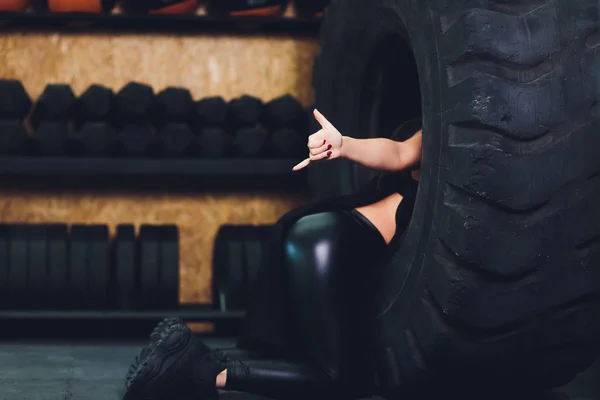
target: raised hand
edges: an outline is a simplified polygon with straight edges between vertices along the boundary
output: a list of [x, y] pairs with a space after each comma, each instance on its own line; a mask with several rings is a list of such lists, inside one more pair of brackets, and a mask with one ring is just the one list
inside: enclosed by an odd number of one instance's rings
[[313, 113], [316, 120], [321, 125], [321, 129], [308, 137], [309, 157], [298, 164], [293, 169], [295, 172], [304, 168], [314, 161], [335, 159], [341, 156], [342, 139], [342, 135], [316, 108]]

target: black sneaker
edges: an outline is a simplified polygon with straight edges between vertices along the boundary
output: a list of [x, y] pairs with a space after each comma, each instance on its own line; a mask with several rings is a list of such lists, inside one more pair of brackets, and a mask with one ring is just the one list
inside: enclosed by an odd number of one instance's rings
[[163, 327], [155, 342], [143, 349], [130, 368], [126, 381], [126, 392], [123, 400], [137, 400], [190, 398], [211, 400], [218, 399], [218, 392], [216, 388], [216, 376], [226, 368], [226, 361], [219, 352], [214, 352], [192, 333], [184, 323], [163, 323]]
[[167, 331], [171, 326], [180, 325], [178, 324], [185, 325], [184, 321], [180, 318], [175, 317], [171, 318], [167, 318], [160, 322], [153, 330], [150, 335], [150, 346], [156, 345], [156, 343]]

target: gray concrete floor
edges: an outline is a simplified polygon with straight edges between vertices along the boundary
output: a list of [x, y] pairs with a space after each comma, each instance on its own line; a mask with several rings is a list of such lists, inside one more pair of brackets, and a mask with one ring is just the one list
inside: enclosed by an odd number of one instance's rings
[[[124, 378], [130, 362], [138, 352], [143, 343], [96, 343], [90, 344], [72, 343], [0, 343], [0, 400], [121, 400]], [[600, 362], [599, 362], [569, 385], [556, 391], [566, 396], [559, 398], [571, 400], [600, 400]], [[232, 393], [224, 393], [221, 399], [226, 400], [258, 399], [258, 397]], [[230, 347], [232, 342], [212, 340], [210, 344], [216, 347]]]

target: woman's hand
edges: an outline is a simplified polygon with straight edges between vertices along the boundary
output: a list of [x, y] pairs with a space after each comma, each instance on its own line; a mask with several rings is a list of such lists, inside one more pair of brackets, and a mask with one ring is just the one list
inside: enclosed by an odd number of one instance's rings
[[313, 113], [316, 120], [321, 125], [321, 129], [308, 137], [309, 157], [298, 164], [292, 170], [297, 171], [303, 169], [312, 162], [326, 159], [328, 160], [337, 158], [342, 155], [342, 135], [316, 108]]

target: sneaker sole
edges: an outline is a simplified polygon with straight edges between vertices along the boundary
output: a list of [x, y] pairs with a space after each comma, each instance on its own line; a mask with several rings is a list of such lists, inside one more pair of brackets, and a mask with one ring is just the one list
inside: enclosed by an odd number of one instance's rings
[[172, 318], [167, 318], [162, 320], [153, 330], [150, 335], [150, 345], [155, 346], [158, 341], [164, 336], [167, 331], [171, 326], [180, 325], [185, 325], [184, 321], [180, 318], [174, 317]]
[[[182, 329], [181, 325], [175, 324], [162, 330], [162, 336], [157, 340], [155, 345], [143, 349], [131, 366], [126, 379], [126, 393], [123, 400], [144, 400], [172, 398], [177, 395], [171, 391], [164, 393], [164, 387], [175, 387], [185, 392], [185, 382], [181, 382], [178, 386], [171, 374], [173, 367], [180, 367], [180, 363], [191, 352], [195, 350], [195, 345], [189, 345], [194, 336], [188, 328]], [[181, 352], [185, 347], [189, 348], [185, 351]], [[169, 382], [168, 386], [163, 384]]]

